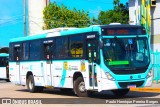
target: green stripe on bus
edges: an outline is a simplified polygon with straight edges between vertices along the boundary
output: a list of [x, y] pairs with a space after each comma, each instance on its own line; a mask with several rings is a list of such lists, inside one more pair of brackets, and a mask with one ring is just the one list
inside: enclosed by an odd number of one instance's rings
[[129, 64], [129, 61], [113, 61], [109, 62], [109, 65], [125, 65]]

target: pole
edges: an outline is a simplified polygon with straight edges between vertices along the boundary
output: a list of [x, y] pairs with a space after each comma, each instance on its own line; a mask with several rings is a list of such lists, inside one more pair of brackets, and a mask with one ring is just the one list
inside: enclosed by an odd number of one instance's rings
[[24, 36], [26, 36], [26, 0], [24, 0]]

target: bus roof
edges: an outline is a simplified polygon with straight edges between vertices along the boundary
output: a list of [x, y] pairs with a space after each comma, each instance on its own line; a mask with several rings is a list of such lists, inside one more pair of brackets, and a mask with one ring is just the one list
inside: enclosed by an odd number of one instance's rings
[[0, 53], [0, 57], [6, 57], [10, 55], [6, 53]]
[[59, 30], [59, 29], [56, 31], [52, 32], [53, 30], [44, 31], [44, 32], [37, 34], [29, 36], [16, 38], [11, 39], [10, 42], [24, 41], [38, 39], [51, 37], [58, 36], [63, 36], [71, 34], [86, 33], [86, 32], [97, 31], [97, 27], [87, 27], [85, 28], [73, 28], [69, 29], [65, 30], [67, 29]]
[[126, 28], [131, 27], [143, 27], [139, 25], [133, 25], [125, 24], [127, 25], [120, 24], [116, 24], [114, 25], [95, 25], [95, 26], [93, 25], [89, 27], [83, 28], [57, 28], [43, 31], [43, 32], [33, 35], [24, 37], [15, 38], [10, 40], [10, 42], [24, 41], [38, 39], [51, 37], [58, 36], [64, 36], [68, 35], [81, 33], [85, 33], [93, 31], [99, 31], [100, 34], [101, 29], [104, 28], [112, 28], [117, 27], [115, 28], [122, 27], [128, 27]]

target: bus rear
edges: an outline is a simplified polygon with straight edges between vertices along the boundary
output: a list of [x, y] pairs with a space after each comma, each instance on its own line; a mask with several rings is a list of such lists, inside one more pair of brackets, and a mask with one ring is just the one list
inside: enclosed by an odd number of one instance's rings
[[101, 58], [101, 62], [100, 66], [103, 71], [104, 71], [105, 75], [102, 75], [102, 85], [101, 90], [107, 90], [111, 89], [115, 95], [122, 95], [127, 93], [131, 87], [143, 87], [150, 86], [152, 82], [152, 78], [151, 67], [152, 67], [150, 53], [150, 44], [149, 35], [147, 35], [145, 30], [143, 27], [134, 25], [110, 25], [108, 26], [101, 26], [101, 36], [102, 40], [101, 40], [103, 45], [101, 53], [100, 52]]
[[9, 81], [9, 74], [8, 63], [8, 59], [9, 55], [5, 53], [1, 53], [0, 56], [0, 79], [5, 79], [3, 80]]

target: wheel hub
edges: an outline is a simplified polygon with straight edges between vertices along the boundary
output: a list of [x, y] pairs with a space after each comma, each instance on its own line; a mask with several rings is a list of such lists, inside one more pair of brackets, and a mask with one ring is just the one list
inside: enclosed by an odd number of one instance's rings
[[84, 82], [82, 82], [79, 84], [79, 88], [80, 92], [85, 92], [86, 91]]
[[29, 81], [29, 88], [32, 89], [33, 87], [33, 83], [31, 79]]

